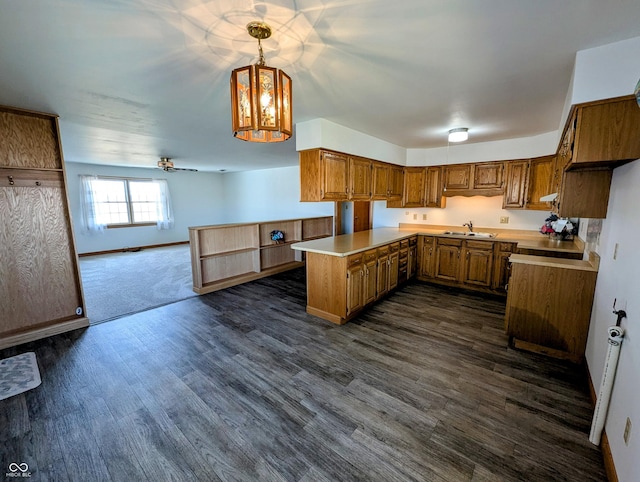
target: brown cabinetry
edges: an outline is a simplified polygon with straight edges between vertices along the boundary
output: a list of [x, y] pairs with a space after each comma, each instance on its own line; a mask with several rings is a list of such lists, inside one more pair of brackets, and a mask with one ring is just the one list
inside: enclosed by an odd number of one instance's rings
[[435, 259], [435, 237], [429, 236], [420, 236], [419, 244], [420, 256], [420, 278], [429, 279], [434, 277]]
[[372, 164], [370, 160], [356, 157], [349, 157], [349, 172], [348, 170], [349, 188], [348, 199], [353, 200], [370, 200], [372, 196]]
[[555, 156], [546, 156], [532, 159], [531, 160], [529, 166], [526, 201], [525, 208], [532, 210], [538, 210], [549, 211], [552, 206], [550, 202], [540, 201], [540, 198], [555, 191], [552, 191], [555, 165]]
[[426, 172], [425, 168], [419, 167], [409, 167], [404, 169], [404, 183], [403, 206], [406, 207], [422, 207], [425, 203], [425, 188]]
[[3, 253], [0, 271], [0, 349], [86, 326], [90, 323], [86, 316], [77, 257], [71, 224], [57, 116], [31, 112], [0, 106], [0, 235]]
[[516, 243], [502, 242], [496, 242], [494, 245], [495, 254], [494, 263], [494, 273], [492, 283], [492, 289], [505, 293], [506, 292], [509, 275], [509, 258], [516, 248]]
[[390, 181], [390, 165], [380, 162], [372, 161], [372, 200], [387, 200], [389, 196], [390, 188], [389, 189]]
[[446, 196], [473, 196], [477, 195], [490, 196], [501, 195], [503, 192], [503, 176], [504, 164], [501, 160], [493, 162], [464, 164], [444, 166], [444, 189], [443, 194]]
[[592, 260], [586, 261], [563, 260], [531, 256], [513, 255], [507, 300], [505, 319], [505, 329], [512, 346], [579, 362], [583, 360], [591, 313], [597, 273], [597, 269]]
[[377, 249], [377, 281], [376, 298], [379, 298], [385, 295], [389, 290], [389, 246], [385, 246]]
[[513, 209], [524, 208], [526, 200], [526, 192], [528, 181], [528, 176], [529, 160], [519, 160], [515, 161], [510, 161], [506, 162], [506, 180], [503, 201], [503, 208], [508, 209]]
[[402, 167], [394, 165], [390, 165], [389, 172], [389, 190], [388, 201], [400, 201], [402, 200], [404, 184], [404, 170]]
[[407, 275], [408, 279], [413, 278], [417, 273], [418, 256], [417, 253], [418, 245], [418, 241], [417, 236], [412, 236], [414, 237], [409, 238], [408, 260], [407, 271]]
[[501, 190], [503, 186], [503, 176], [504, 162], [488, 162], [486, 163], [477, 163], [473, 165], [473, 180], [472, 189], [477, 190]]
[[365, 252], [364, 255], [363, 267], [364, 271], [363, 300], [364, 306], [375, 301], [377, 293], [377, 250], [373, 249]]
[[464, 284], [489, 288], [491, 284], [493, 276], [493, 263], [494, 259], [493, 242], [487, 241], [478, 241], [466, 240], [463, 247], [462, 266], [462, 281]]
[[388, 291], [395, 289], [398, 285], [399, 275], [399, 243], [394, 243], [389, 246], [388, 277]]
[[438, 208], [445, 208], [445, 199], [443, 195], [442, 167], [438, 166], [436, 167], [426, 167], [425, 192], [425, 207]]
[[358, 311], [363, 307], [364, 287], [364, 277], [363, 254], [358, 254], [349, 257], [347, 261], [347, 316]]
[[450, 238], [437, 238], [435, 244], [435, 264], [434, 277], [439, 280], [455, 282], [460, 282], [460, 259], [463, 240]]
[[569, 120], [569, 127], [575, 126], [575, 132], [573, 144], [568, 146], [571, 153], [570, 162], [564, 166], [569, 170], [596, 167], [611, 167], [640, 158], [640, 111], [634, 96], [625, 97], [576, 105]]

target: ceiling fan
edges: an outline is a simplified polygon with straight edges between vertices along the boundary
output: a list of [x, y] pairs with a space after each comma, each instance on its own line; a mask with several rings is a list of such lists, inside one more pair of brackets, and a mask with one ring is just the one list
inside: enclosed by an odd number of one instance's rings
[[199, 170], [195, 169], [183, 168], [178, 168], [174, 167], [174, 164], [171, 158], [165, 157], [161, 157], [156, 166], [166, 172], [185, 171], [189, 171], [196, 172]]

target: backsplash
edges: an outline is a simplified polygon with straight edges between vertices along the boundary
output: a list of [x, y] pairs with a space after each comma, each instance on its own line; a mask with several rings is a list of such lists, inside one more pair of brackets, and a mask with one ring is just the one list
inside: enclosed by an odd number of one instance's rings
[[[549, 215], [550, 211], [512, 210], [502, 209], [502, 196], [487, 197], [479, 196], [469, 197], [458, 196], [447, 198], [446, 208], [442, 209], [432, 208], [386, 208], [386, 201], [374, 201], [373, 221], [374, 227], [394, 227], [402, 223], [456, 226], [472, 221], [474, 226], [491, 228], [533, 230], [539, 230]], [[501, 217], [509, 217], [509, 222], [505, 224], [500, 223]], [[422, 219], [425, 214], [427, 219]]]

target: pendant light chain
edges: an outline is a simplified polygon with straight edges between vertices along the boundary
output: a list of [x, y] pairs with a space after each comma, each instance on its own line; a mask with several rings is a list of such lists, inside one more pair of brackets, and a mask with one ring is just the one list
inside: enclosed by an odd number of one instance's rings
[[258, 65], [262, 66], [266, 65], [260, 38], [258, 38], [258, 43], [259, 57], [258, 61], [256, 65]]

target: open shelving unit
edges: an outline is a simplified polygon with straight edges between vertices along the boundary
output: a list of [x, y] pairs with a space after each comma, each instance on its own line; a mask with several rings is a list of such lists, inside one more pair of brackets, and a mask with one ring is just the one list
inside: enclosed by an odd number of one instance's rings
[[[201, 295], [298, 267], [305, 263], [301, 252], [291, 249], [291, 244], [304, 240], [333, 236], [333, 217], [327, 217], [292, 219], [239, 224], [214, 225], [189, 228], [193, 282], [193, 290]], [[275, 229], [284, 233], [284, 241], [272, 241], [271, 234]]]

